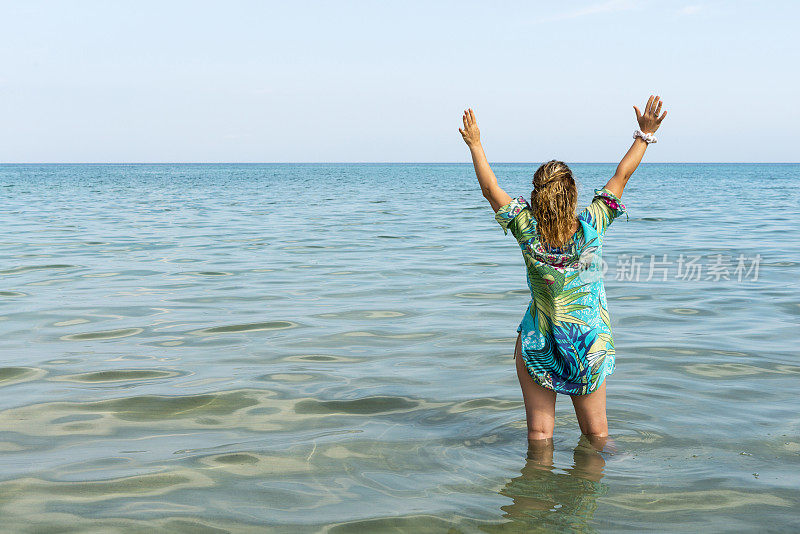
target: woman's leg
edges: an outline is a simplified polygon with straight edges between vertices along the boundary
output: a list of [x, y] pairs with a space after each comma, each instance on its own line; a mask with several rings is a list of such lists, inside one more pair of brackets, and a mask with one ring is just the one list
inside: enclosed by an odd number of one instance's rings
[[575, 395], [571, 396], [572, 401], [581, 431], [585, 435], [592, 441], [592, 444], [596, 446], [604, 442], [608, 435], [608, 426], [606, 412], [606, 380], [604, 380], [602, 385], [592, 393], [585, 395]]
[[543, 387], [535, 383], [526, 368], [521, 355], [521, 334], [519, 334], [516, 342], [515, 351], [516, 370], [523, 394], [528, 432], [528, 440], [535, 440], [552, 439], [555, 421], [555, 412], [556, 392]]

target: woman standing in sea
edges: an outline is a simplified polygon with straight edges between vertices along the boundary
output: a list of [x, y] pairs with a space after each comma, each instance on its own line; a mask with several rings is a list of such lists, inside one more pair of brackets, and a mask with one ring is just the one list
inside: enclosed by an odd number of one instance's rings
[[529, 441], [552, 440], [555, 421], [555, 404], [557, 392], [571, 397], [581, 431], [596, 446], [602, 447], [608, 435], [606, 408], [606, 378], [615, 370], [615, 351], [602, 276], [598, 272], [605, 232], [614, 219], [626, 211], [620, 199], [625, 186], [640, 162], [648, 145], [657, 141], [654, 134], [667, 114], [658, 96], [651, 95], [643, 113], [634, 105], [639, 129], [634, 132], [634, 141], [605, 187], [595, 190], [593, 201], [577, 215], [577, 190], [572, 171], [562, 161], [552, 160], [540, 166], [533, 176], [530, 202], [523, 196], [512, 198], [500, 187], [488, 163], [480, 141], [480, 134], [472, 108], [465, 111], [459, 131], [470, 150], [476, 174], [483, 194], [495, 212], [495, 218], [507, 235], [509, 229], [521, 247], [532, 299], [519, 325], [514, 355], [525, 406]]

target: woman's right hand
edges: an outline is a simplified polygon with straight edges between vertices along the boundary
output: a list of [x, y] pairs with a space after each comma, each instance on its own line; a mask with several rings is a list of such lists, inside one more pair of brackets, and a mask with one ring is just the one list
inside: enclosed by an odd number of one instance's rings
[[667, 115], [666, 109], [659, 118], [659, 113], [661, 112], [662, 102], [659, 96], [655, 96], [651, 95], [646, 105], [644, 114], [642, 114], [637, 106], [633, 106], [636, 113], [636, 117], [640, 128], [644, 133], [654, 133], [659, 127], [662, 121]]

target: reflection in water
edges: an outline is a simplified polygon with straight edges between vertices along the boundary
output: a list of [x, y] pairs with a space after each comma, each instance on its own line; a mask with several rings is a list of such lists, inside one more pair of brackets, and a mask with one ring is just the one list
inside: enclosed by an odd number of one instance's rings
[[601, 483], [605, 461], [601, 453], [613, 450], [613, 442], [606, 438], [589, 438], [583, 434], [573, 452], [573, 466], [562, 470], [554, 466], [553, 458], [554, 450], [553, 439], [529, 441], [526, 464], [521, 471], [521, 475], [509, 481], [499, 493], [513, 499], [513, 503], [501, 508], [512, 523], [504, 526], [532, 528], [539, 527], [550, 531], [560, 528], [572, 532], [589, 532], [594, 531], [589, 525], [597, 508], [596, 498], [607, 491], [607, 486]]

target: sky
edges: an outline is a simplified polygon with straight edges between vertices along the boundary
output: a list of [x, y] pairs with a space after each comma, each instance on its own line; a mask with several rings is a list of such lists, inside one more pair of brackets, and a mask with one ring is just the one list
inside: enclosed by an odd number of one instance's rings
[[474, 109], [489, 162], [540, 162], [555, 158], [568, 162], [617, 162], [628, 148], [636, 125], [633, 104], [643, 108], [649, 94], [660, 94], [668, 113], [644, 161], [659, 162], [800, 162], [796, 127], [800, 121], [800, 40], [796, 27], [800, 14], [798, 1], [612, 0], [563, 2], [379, 1], [192, 2], [170, 1], [28, 1], [0, 1], [0, 163], [21, 162], [470, 162], [469, 153], [458, 131], [464, 108]]

